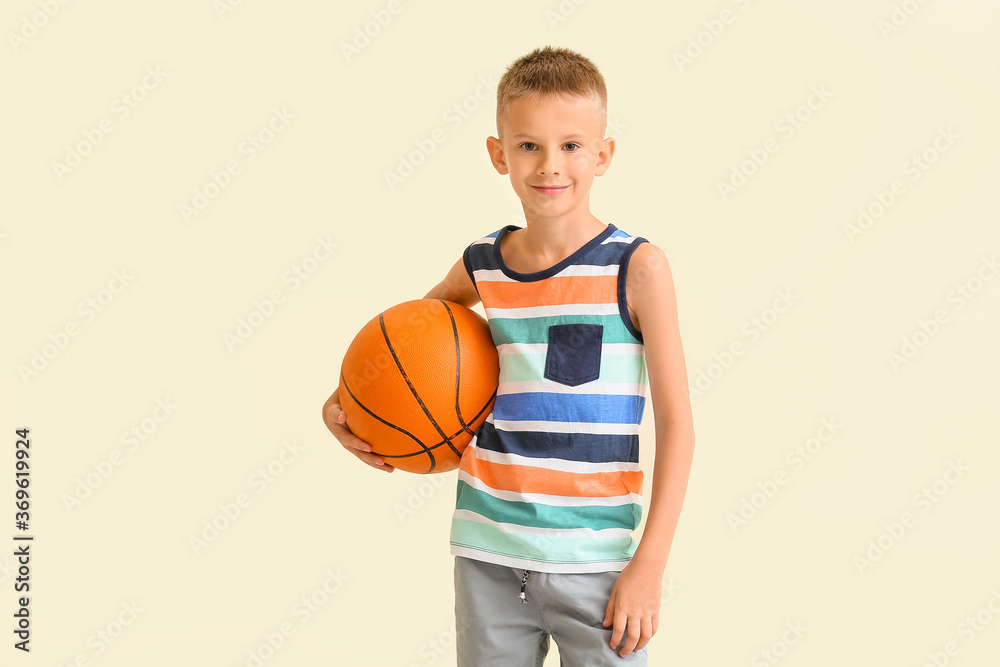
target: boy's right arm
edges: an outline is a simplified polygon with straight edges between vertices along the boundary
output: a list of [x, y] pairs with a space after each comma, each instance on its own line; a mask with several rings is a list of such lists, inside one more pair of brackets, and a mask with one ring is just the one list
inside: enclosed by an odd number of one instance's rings
[[[346, 450], [371, 467], [389, 472], [393, 471], [394, 467], [388, 465], [382, 457], [371, 453], [371, 445], [352, 434], [346, 422], [346, 415], [341, 408], [339, 396], [339, 385], [323, 405], [323, 420], [327, 427]], [[428, 292], [423, 298], [428, 299], [439, 299], [453, 302], [468, 307], [474, 306], [480, 299], [474, 284], [465, 267], [463, 259], [460, 258], [442, 281]]]

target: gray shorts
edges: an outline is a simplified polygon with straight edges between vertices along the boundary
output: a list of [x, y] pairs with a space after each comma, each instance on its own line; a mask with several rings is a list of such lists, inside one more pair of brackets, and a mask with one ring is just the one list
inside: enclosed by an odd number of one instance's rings
[[[646, 648], [633, 652], [623, 659], [609, 646], [613, 629], [602, 626], [611, 590], [620, 572], [580, 573], [550, 573], [530, 571], [525, 581], [524, 570], [456, 556], [455, 568], [456, 614], [456, 641], [459, 667], [542, 667], [552, 637], [558, 645], [562, 667], [623, 666], [647, 666]], [[525, 603], [519, 598], [524, 581]]]

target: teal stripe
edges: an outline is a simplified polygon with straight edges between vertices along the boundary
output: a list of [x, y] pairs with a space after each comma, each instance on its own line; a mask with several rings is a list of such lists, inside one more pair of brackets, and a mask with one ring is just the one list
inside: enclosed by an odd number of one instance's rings
[[[470, 510], [496, 522], [542, 528], [561, 529], [588, 528], [596, 530], [615, 528], [633, 530], [637, 527], [641, 517], [641, 506], [633, 503], [617, 506], [590, 505], [570, 507], [498, 499], [459, 480], [456, 509]], [[622, 485], [623, 492], [628, 492]]]
[[489, 323], [494, 342], [497, 346], [507, 343], [548, 343], [548, 328], [553, 325], [575, 323], [599, 324], [604, 326], [603, 343], [630, 343], [634, 344], [639, 342], [626, 328], [619, 314], [610, 315], [565, 315], [542, 317], [508, 318], [504, 317], [491, 317]]
[[[594, 393], [600, 393], [600, 382], [630, 383], [645, 384], [647, 380], [645, 361], [643, 354], [602, 354], [599, 379], [593, 383]], [[532, 381], [544, 379], [546, 353], [504, 353], [501, 359], [500, 370], [500, 382]]]
[[616, 538], [575, 538], [528, 535], [509, 535], [490, 525], [462, 519], [453, 519], [451, 529], [451, 544], [492, 553], [550, 563], [587, 563], [613, 561], [626, 561], [633, 556], [638, 543], [632, 537]]

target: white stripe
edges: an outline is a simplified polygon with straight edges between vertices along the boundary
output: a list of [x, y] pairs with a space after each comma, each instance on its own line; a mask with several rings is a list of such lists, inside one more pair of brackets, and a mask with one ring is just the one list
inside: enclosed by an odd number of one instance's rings
[[517, 465], [521, 466], [547, 469], [570, 473], [587, 474], [629, 472], [641, 470], [639, 463], [625, 462], [583, 462], [552, 458], [527, 457], [510, 453], [497, 452], [492, 450], [479, 448], [471, 443], [467, 446], [472, 448], [477, 459], [500, 465]]
[[452, 544], [449, 551], [451, 555], [460, 556], [479, 561], [483, 561], [513, 568], [538, 572], [567, 573], [585, 573], [615, 571], [621, 572], [629, 560], [578, 563], [548, 562], [510, 556]]
[[619, 268], [618, 264], [606, 265], [572, 264], [555, 274], [560, 277], [599, 276], [618, 275]]
[[507, 431], [525, 431], [571, 433], [609, 434], [628, 435], [638, 434], [640, 425], [634, 424], [602, 423], [574, 422], [532, 421], [491, 420], [497, 429]]
[[628, 236], [612, 236], [602, 241], [602, 245], [609, 243], [624, 243], [629, 244], [633, 242], [636, 237]]
[[570, 394], [604, 394], [645, 396], [645, 384], [601, 382], [574, 386], [569, 386], [548, 380], [530, 381], [500, 382], [497, 395], [503, 395], [536, 392]]
[[611, 497], [593, 497], [561, 496], [537, 493], [522, 493], [492, 488], [479, 479], [460, 469], [458, 479], [466, 483], [470, 486], [495, 498], [507, 501], [537, 503], [553, 506], [570, 507], [593, 506], [617, 506], [633, 504], [642, 506], [642, 496], [634, 493]]
[[[547, 353], [548, 345], [545, 343], [508, 343], [497, 346], [499, 355], [510, 354], [534, 354], [543, 355]], [[644, 346], [641, 344], [625, 343], [602, 343], [602, 354], [627, 355], [639, 355], [644, 354]]]
[[453, 515], [453, 519], [462, 519], [493, 526], [507, 534], [515, 535], [519, 534], [563, 538], [627, 538], [631, 536], [632, 530], [621, 528], [609, 528], [596, 530], [589, 528], [556, 529], [527, 526], [516, 524], [496, 522], [470, 510], [456, 509]]
[[475, 277], [476, 283], [483, 282], [518, 282], [506, 276], [500, 269], [476, 269], [472, 272]]
[[611, 303], [583, 304], [577, 303], [553, 305], [534, 306], [518, 308], [484, 308], [488, 318], [512, 318], [516, 319], [525, 318], [588, 315], [618, 315], [619, 307], [617, 302]]
[[[619, 268], [618, 264], [604, 265], [573, 264], [558, 272], [552, 277], [582, 277], [605, 276], [618, 276]], [[475, 269], [473, 273], [477, 282], [483, 281], [494, 282], [520, 282], [506, 275], [499, 269]]]
[[493, 245], [495, 241], [495, 237], [484, 237], [476, 241], [474, 241], [472, 245], [479, 244], [486, 244]]

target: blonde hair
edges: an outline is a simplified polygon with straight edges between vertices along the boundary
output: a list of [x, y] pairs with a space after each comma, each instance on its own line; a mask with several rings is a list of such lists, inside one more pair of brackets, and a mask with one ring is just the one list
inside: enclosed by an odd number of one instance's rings
[[600, 118], [602, 138], [606, 129], [607, 113], [607, 92], [604, 78], [593, 62], [580, 54], [566, 48], [546, 46], [537, 49], [513, 62], [508, 68], [500, 80], [497, 89], [497, 124], [498, 136], [507, 117], [512, 100], [527, 98], [535, 102], [544, 95], [573, 95], [593, 99], [595, 110]]

